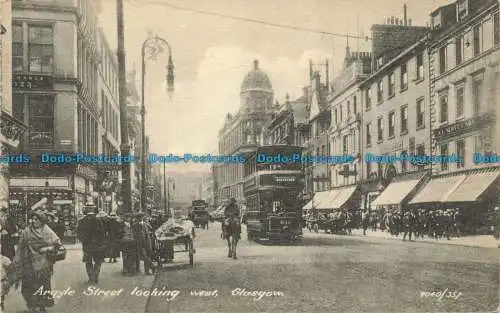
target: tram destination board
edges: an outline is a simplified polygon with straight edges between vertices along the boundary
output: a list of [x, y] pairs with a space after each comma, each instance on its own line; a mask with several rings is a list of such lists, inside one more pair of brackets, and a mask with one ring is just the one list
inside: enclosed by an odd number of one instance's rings
[[300, 179], [299, 175], [287, 174], [275, 174], [271, 175], [261, 175], [260, 178], [260, 185], [264, 186], [268, 186], [272, 185], [277, 186], [291, 187], [295, 187], [300, 184], [299, 183], [299, 179]]

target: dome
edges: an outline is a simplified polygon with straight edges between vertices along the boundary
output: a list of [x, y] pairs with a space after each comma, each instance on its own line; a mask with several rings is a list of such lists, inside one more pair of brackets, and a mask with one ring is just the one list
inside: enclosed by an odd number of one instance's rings
[[258, 60], [254, 60], [254, 67], [245, 77], [241, 85], [241, 92], [252, 90], [263, 90], [272, 92], [272, 85], [268, 75], [259, 69], [259, 64]]

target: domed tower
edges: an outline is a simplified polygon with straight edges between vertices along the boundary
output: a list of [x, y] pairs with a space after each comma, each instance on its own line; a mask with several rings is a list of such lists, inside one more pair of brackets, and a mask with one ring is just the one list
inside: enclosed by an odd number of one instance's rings
[[258, 60], [254, 60], [254, 67], [245, 77], [241, 85], [240, 92], [241, 112], [244, 114], [254, 113], [259, 114], [259, 113], [264, 114], [272, 111], [273, 99], [273, 91], [271, 82], [267, 74], [260, 69]]

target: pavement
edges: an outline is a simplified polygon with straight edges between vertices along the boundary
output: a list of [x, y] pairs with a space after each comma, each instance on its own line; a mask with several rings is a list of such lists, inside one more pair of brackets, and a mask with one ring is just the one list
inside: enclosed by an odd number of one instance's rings
[[[103, 263], [99, 281], [99, 285], [93, 287], [103, 290], [117, 290], [124, 289], [119, 296], [87, 295], [96, 289], [90, 290], [87, 289], [92, 286], [87, 283], [88, 279], [82, 259], [82, 253], [79, 245], [69, 245], [66, 259], [55, 264], [54, 269], [54, 275], [52, 281], [52, 291], [60, 290], [58, 291], [70, 290], [66, 294], [57, 299], [54, 307], [46, 309], [50, 313], [67, 313], [71, 312], [88, 313], [142, 313], [148, 300], [148, 296], [135, 295], [131, 296], [130, 293], [135, 287], [139, 290], [149, 290], [153, 283], [154, 277], [142, 274], [131, 277], [126, 277], [121, 274], [122, 269], [121, 260], [117, 263]], [[26, 306], [19, 290], [10, 290], [5, 302], [5, 313], [21, 313], [28, 312]]]
[[182, 257], [158, 274], [153, 287], [178, 292], [176, 297], [151, 296], [146, 308], [146, 313], [175, 312], [277, 312], [326, 312], [330, 313], [339, 312], [493, 312], [499, 309], [499, 271], [498, 262], [500, 250], [435, 242], [391, 240], [374, 236], [341, 236], [324, 234], [306, 233], [302, 241], [294, 245], [261, 244], [248, 241], [243, 230], [243, 238], [239, 243], [237, 260], [228, 259], [226, 243], [219, 238], [220, 228], [216, 226], [206, 230], [199, 230], [196, 240], [197, 251], [194, 268], [184, 266]]
[[[492, 248], [496, 248], [500, 247], [500, 241], [495, 239], [492, 235], [478, 235], [474, 236], [454, 237], [449, 240], [445, 239], [419, 238], [415, 241], [422, 242], [455, 245], [474, 247]], [[352, 231], [352, 235], [362, 237], [374, 237], [378, 238], [389, 239], [402, 240], [402, 236], [396, 237], [387, 232], [379, 231], [375, 231], [367, 230], [366, 235], [367, 236], [363, 235], [362, 229], [355, 229]], [[305, 231], [305, 235], [308, 236], [312, 234], [312, 233]], [[331, 236], [332, 235], [320, 232], [321, 235]]]

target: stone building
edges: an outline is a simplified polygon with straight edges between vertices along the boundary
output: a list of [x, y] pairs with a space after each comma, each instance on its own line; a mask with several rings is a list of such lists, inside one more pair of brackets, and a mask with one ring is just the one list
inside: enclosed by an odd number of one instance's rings
[[371, 68], [371, 54], [366, 52], [351, 52], [347, 45], [342, 71], [331, 82], [332, 89], [327, 98], [328, 105], [331, 116], [331, 123], [328, 130], [329, 136], [329, 156], [352, 156], [353, 161], [346, 164], [328, 164], [331, 190], [319, 192], [315, 195], [314, 208], [321, 209], [340, 209], [348, 205], [351, 201], [355, 201], [354, 196], [358, 194], [355, 184], [360, 181], [362, 176], [360, 163], [362, 163], [361, 148], [361, 100], [360, 83], [369, 75]]
[[[499, 204], [498, 178], [500, 171], [497, 152], [500, 144], [499, 107], [500, 48], [499, 19], [499, 2], [492, 0], [458, 0], [450, 4], [439, 8], [431, 13], [432, 25], [429, 47], [430, 97], [430, 121], [432, 128], [432, 155], [456, 155], [460, 159], [455, 162], [443, 162], [432, 167], [433, 177], [425, 187], [410, 203], [421, 206], [440, 206], [465, 209], [461, 212], [476, 221], [485, 220], [478, 217]], [[494, 158], [488, 162], [474, 156]], [[479, 224], [470, 227], [474, 229], [481, 228]]]
[[99, 201], [99, 168], [91, 164], [48, 164], [41, 162], [41, 154], [46, 153], [62, 153], [73, 154], [78, 152], [93, 155], [101, 154], [103, 145], [101, 135], [100, 96], [104, 81], [99, 79], [103, 55], [98, 26], [98, 2], [86, 0], [73, 2], [57, 0], [51, 2], [29, 1], [20, 1], [12, 2], [13, 15], [12, 28], [13, 115], [30, 127], [21, 144], [21, 150], [29, 155], [32, 161], [28, 164], [20, 164], [11, 166], [10, 192], [12, 208], [23, 217], [25, 209], [46, 198], [48, 208], [58, 213], [64, 221], [66, 226], [65, 238], [75, 238], [74, 228], [78, 217], [82, 215], [83, 206], [89, 201]]
[[[18, 147], [21, 138], [26, 128], [23, 123], [12, 116], [12, 28], [12, 12], [11, 8], [12, 2], [3, 0], [0, 4], [0, 147], [1, 155], [11, 155], [15, 153]], [[9, 166], [8, 162], [1, 161], [0, 166], [0, 210], [9, 208]]]
[[[220, 129], [218, 137], [218, 154], [229, 156], [251, 154], [263, 142], [263, 129], [266, 122], [271, 116], [274, 110], [273, 105], [273, 99], [274, 95], [271, 82], [267, 74], [259, 68], [259, 63], [256, 59], [253, 64], [253, 68], [244, 78], [240, 90], [240, 106], [238, 111], [234, 116], [228, 113], [223, 127]], [[243, 163], [233, 162], [235, 163], [219, 163], [215, 168], [217, 187], [217, 206], [221, 205], [230, 198], [235, 198], [239, 202], [244, 202], [243, 191]]]
[[[313, 71], [313, 66], [310, 62], [310, 83], [308, 91], [309, 122], [310, 126], [310, 135], [308, 139], [304, 144], [304, 150], [306, 155], [317, 157], [318, 156], [327, 156], [329, 153], [329, 140], [328, 131], [331, 121], [331, 112], [327, 102], [327, 97], [329, 89], [328, 76], [328, 67], [326, 64], [326, 74], [322, 81], [321, 75], [319, 71]], [[316, 162], [314, 163], [304, 163], [304, 169], [305, 181], [304, 200], [311, 200], [314, 193], [327, 190], [330, 188], [329, 184], [330, 182], [328, 164]]]

